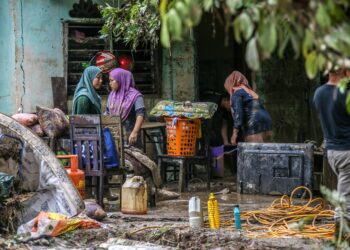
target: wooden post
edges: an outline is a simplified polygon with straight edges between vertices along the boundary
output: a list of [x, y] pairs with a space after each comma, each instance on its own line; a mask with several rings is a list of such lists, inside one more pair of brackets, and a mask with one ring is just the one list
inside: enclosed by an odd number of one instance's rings
[[180, 193], [184, 192], [185, 186], [186, 177], [185, 175], [185, 171], [184, 166], [185, 168], [184, 160], [182, 159], [180, 160], [179, 161], [179, 185], [178, 183], [179, 187], [179, 193]]
[[61, 109], [66, 115], [68, 111], [67, 104], [67, 94], [65, 80], [63, 77], [51, 77], [51, 81], [53, 97], [53, 103], [55, 108], [58, 108]]

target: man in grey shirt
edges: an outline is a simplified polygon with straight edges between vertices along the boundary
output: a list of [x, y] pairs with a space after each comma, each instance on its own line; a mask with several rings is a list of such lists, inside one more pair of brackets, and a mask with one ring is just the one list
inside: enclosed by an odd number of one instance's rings
[[[326, 143], [327, 156], [329, 164], [337, 176], [338, 180], [337, 191], [345, 198], [346, 202], [345, 216], [349, 222], [350, 220], [350, 116], [346, 109], [346, 97], [348, 90], [344, 93], [340, 92], [338, 85], [341, 79], [345, 78], [350, 71], [338, 70], [330, 73], [328, 82], [317, 89], [314, 96], [314, 103], [320, 119], [323, 132]], [[340, 217], [338, 213], [336, 215], [336, 219]]]

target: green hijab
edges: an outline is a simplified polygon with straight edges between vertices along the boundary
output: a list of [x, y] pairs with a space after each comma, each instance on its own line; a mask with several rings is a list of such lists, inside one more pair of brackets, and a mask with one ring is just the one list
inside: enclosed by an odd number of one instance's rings
[[98, 95], [93, 86], [93, 81], [96, 77], [101, 71], [98, 67], [92, 66], [88, 66], [84, 71], [82, 77], [81, 77], [74, 94], [73, 103], [73, 114], [76, 114], [77, 110], [77, 99], [81, 96], [87, 96], [98, 112], [99, 113], [101, 113], [101, 97]]

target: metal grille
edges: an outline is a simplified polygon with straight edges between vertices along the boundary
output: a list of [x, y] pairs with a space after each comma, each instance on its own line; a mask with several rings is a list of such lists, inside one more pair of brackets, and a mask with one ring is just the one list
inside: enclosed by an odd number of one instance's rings
[[[152, 49], [149, 45], [141, 46], [134, 51], [131, 50], [130, 46], [124, 44], [116, 39], [110, 41], [106, 38], [101, 38], [99, 32], [102, 26], [101, 20], [95, 19], [88, 21], [86, 19], [79, 21], [67, 21], [64, 23], [65, 31], [65, 52], [66, 64], [65, 73], [67, 81], [67, 92], [68, 96], [74, 95], [74, 92], [84, 69], [84, 64], [89, 64], [90, 60], [95, 56], [97, 52], [103, 50], [110, 51], [112, 50], [114, 55], [118, 58], [120, 56], [125, 55], [133, 59], [134, 66], [133, 69], [133, 73], [137, 89], [138, 89], [144, 94], [155, 94], [159, 93], [158, 87], [159, 83], [158, 56], [158, 49]], [[109, 91], [108, 82], [108, 76], [104, 74], [102, 88], [98, 91], [100, 95], [107, 95]]]

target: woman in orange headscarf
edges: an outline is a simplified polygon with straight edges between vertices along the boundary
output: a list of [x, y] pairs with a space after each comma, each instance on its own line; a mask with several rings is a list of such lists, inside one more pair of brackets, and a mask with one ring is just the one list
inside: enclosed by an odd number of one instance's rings
[[226, 79], [224, 84], [225, 90], [229, 93], [231, 102], [231, 107], [233, 115], [234, 126], [233, 127], [233, 133], [231, 138], [231, 142], [234, 146], [237, 142], [237, 138], [239, 130], [243, 131], [244, 138], [246, 142], [263, 142], [268, 141], [271, 137], [272, 121], [270, 116], [261, 103], [258, 94], [254, 92], [248, 83], [248, 81], [245, 76], [238, 71], [233, 71]]

